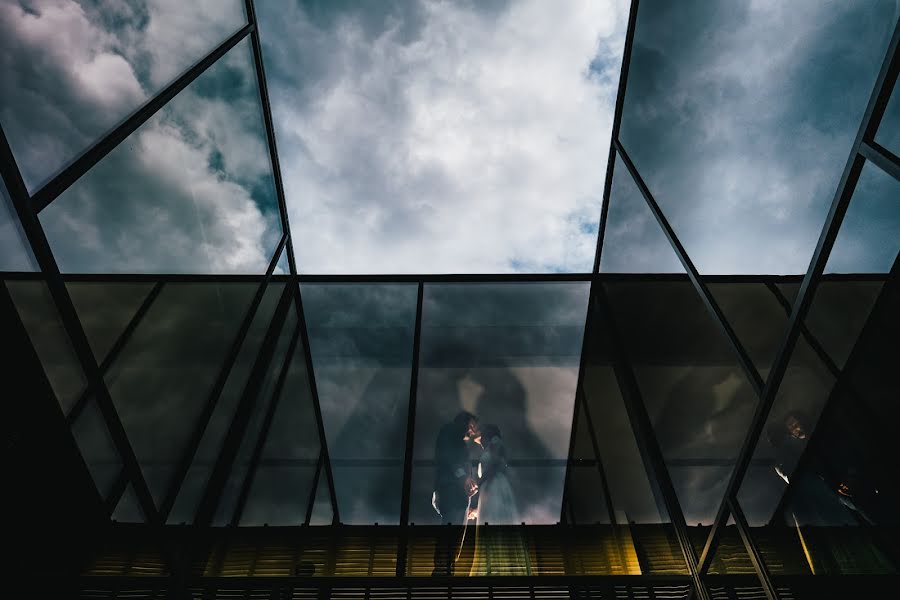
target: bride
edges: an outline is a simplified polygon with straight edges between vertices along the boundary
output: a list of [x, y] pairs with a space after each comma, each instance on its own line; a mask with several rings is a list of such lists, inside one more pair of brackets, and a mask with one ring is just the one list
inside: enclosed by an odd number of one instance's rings
[[[509, 527], [520, 523], [515, 496], [507, 474], [507, 455], [499, 427], [495, 425], [486, 425], [482, 428], [480, 443], [484, 450], [479, 460], [478, 507], [472, 510], [470, 517], [477, 519], [475, 553], [470, 575], [503, 575], [526, 574], [526, 556], [520, 528]], [[507, 527], [490, 527], [495, 525], [503, 525]]]

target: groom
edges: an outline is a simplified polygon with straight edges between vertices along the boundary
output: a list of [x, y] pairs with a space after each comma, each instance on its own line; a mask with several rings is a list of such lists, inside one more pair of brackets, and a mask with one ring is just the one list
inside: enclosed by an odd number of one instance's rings
[[[478, 417], [463, 410], [452, 421], [442, 426], [437, 437], [435, 448], [435, 482], [432, 503], [443, 524], [465, 525], [466, 520], [466, 510], [470, 499], [477, 491], [478, 487], [471, 473], [471, 464], [466, 442], [476, 440], [478, 436]], [[461, 539], [455, 527], [448, 530], [444, 540], [439, 540], [435, 547], [433, 575], [452, 575], [454, 559]]]

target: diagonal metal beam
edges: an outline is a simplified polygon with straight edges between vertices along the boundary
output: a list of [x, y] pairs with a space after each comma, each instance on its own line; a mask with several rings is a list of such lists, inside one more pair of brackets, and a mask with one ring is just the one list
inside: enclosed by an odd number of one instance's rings
[[705, 284], [701, 279], [698, 271], [642, 178], [619, 140], [615, 141], [616, 148], [623, 162], [630, 173], [651, 211], [668, 239], [685, 269], [689, 278], [711, 316], [729, 342], [737, 357], [740, 365], [757, 396], [761, 395], [764, 384], [763, 380], [744, 347], [740, 341]]
[[598, 234], [593, 267], [593, 273], [598, 273], [600, 265], [609, 207], [610, 197], [613, 180], [616, 154], [615, 142], [619, 137], [620, 128], [629, 72], [639, 4], [639, 0], [632, 0], [630, 9], [617, 94], [607, 163], [607, 167], [602, 200], [600, 221], [598, 227]]
[[627, 356], [627, 352], [608, 298], [602, 284], [598, 284], [595, 296], [598, 305], [595, 309], [603, 320], [602, 324], [608, 333], [612, 346], [614, 370], [632, 429], [643, 461], [657, 485], [667, 512], [672, 523], [685, 561], [689, 569], [695, 588], [694, 593], [702, 600], [709, 600], [709, 594], [703, 582], [699, 568], [697, 556], [689, 536], [683, 512], [669, 473], [650, 418], [640, 392], [636, 377]]
[[407, 420], [403, 480], [402, 484], [400, 522], [401, 532], [398, 548], [396, 574], [399, 578], [406, 574], [406, 565], [408, 553], [408, 528], [413, 459], [418, 375], [423, 307], [424, 283], [419, 281], [417, 292], [417, 302], [415, 322]]
[[[101, 373], [105, 375], [120, 353], [158, 296], [165, 282], [157, 282], [145, 298], [142, 303], [112, 347], [107, 353], [99, 367]], [[69, 425], [73, 424], [85, 407], [94, 390], [88, 386], [66, 416]]]
[[863, 142], [860, 147], [860, 152], [867, 160], [871, 162], [900, 182], [900, 158], [893, 153], [873, 140], [867, 142]]
[[304, 525], [309, 525], [312, 517], [315, 502], [323, 463], [323, 458], [321, 448], [316, 463], [316, 467], [311, 489], [308, 500], [307, 509], [305, 515]]
[[194, 521], [195, 525], [208, 526], [212, 521], [245, 434], [254, 406], [261, 401], [259, 394], [271, 361], [287, 315], [293, 290], [291, 286], [285, 286], [248, 378], [217, 460], [196, 511]]
[[718, 540], [728, 515], [728, 500], [737, 498], [737, 493], [764, 427], [800, 332], [800, 325], [807, 315], [816, 287], [824, 269], [857, 184], [865, 160], [860, 151], [864, 142], [873, 139], [882, 119], [900, 68], [900, 20], [898, 20], [890, 43], [830, 207], [807, 271], [792, 310], [787, 330], [780, 346], [752, 421], [727, 487], [725, 498], [721, 504], [701, 556], [701, 573], [706, 573], [716, 549]]
[[288, 235], [287, 254], [290, 270], [295, 276], [298, 272], [290, 233], [289, 220], [277, 147], [265, 72], [257, 19], [253, 0], [245, 0], [245, 8], [250, 24], [253, 28], [251, 32], [251, 43], [257, 75], [257, 80], [264, 120], [267, 141], [281, 218], [284, 232]]
[[24, 181], [17, 167], [5, 133], [0, 126], [0, 172], [32, 251], [44, 277], [52, 298], [88, 383], [95, 391], [96, 402], [105, 420], [111, 436], [135, 491], [146, 519], [152, 523], [156, 518], [156, 508], [135, 454], [114, 405], [89, 343], [37, 215], [31, 204]]
[[769, 600], [779, 600], [776, 589], [776, 585], [773, 582], [769, 571], [765, 564], [763, 557], [754, 543], [750, 535], [750, 529], [742, 510], [737, 501], [729, 498], [727, 501], [731, 514], [734, 518], [738, 531], [747, 553], [760, 580], [765, 594]]
[[299, 327], [295, 327], [278, 376], [251, 458], [250, 465], [237, 500], [234, 512], [230, 522], [231, 527], [239, 525], [260, 461], [274, 416], [281, 399], [283, 388], [299, 337]]
[[174, 505], [181, 487], [193, 461], [202, 439], [237, 359], [271, 278], [286, 240], [284, 234], [271, 259], [265, 275], [259, 285], [241, 324], [233, 340], [216, 380], [211, 388], [202, 412], [198, 418], [191, 437], [179, 460], [160, 507], [160, 522], [165, 523]]
[[46, 184], [30, 197], [36, 214], [44, 209], [87, 172], [162, 108], [166, 104], [254, 29], [254, 25], [248, 24], [241, 28], [141, 107], [77, 158]]

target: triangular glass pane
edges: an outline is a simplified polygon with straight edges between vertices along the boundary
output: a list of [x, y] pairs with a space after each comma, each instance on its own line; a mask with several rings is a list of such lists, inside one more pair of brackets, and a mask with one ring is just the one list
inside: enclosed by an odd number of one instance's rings
[[274, 271], [275, 274], [290, 274], [290, 270], [288, 256], [287, 247], [286, 244], [282, 251], [279, 259]]
[[766, 283], [753, 281], [738, 281], [726, 283], [707, 281], [706, 285], [738, 339], [749, 355], [764, 380], [776, 356], [788, 322], [788, 312]]
[[102, 363], [111, 348], [119, 338], [153, 287], [150, 283], [114, 282], [68, 282], [66, 286], [97, 362]]
[[[255, 66], [249, 38], [244, 38], [45, 208], [38, 215], [62, 273], [265, 273], [283, 233], [266, 137]], [[198, 114], [209, 115], [211, 119], [197, 119]]]
[[47, 286], [43, 281], [17, 281], [11, 280], [6, 282], [7, 288], [44, 369], [63, 412], [67, 414], [86, 388], [87, 381]]
[[[733, 517], [729, 517], [727, 524], [720, 536], [718, 545], [710, 566], [709, 573], [716, 575], [755, 575], [755, 570], [738, 531]], [[700, 547], [707, 541], [703, 535]], [[707, 529], [703, 528], [704, 534]]]
[[123, 494], [112, 515], [114, 521], [125, 523], [143, 523], [145, 518], [136, 494], [131, 484], [129, 483]]
[[[215, 11], [209, 11], [193, 2], [164, 5], [152, 2], [114, 8], [101, 3], [82, 2], [69, 6], [62, 5], [40, 10], [10, 4], [4, 13], [3, 34], [6, 55], [0, 70], [0, 112], [4, 116], [2, 125], [28, 188], [31, 193], [77, 156], [247, 22], [241, 1], [218, 2]], [[67, 34], [78, 36], [78, 42], [64, 47], [57, 46], [62, 25], [60, 19], [64, 19]]]
[[105, 381], [122, 423], [157, 505], [161, 503], [168, 487], [168, 479], [192, 435], [202, 412], [258, 285], [252, 282], [169, 282], [164, 287], [105, 376]]
[[636, 380], [639, 395], [644, 404], [687, 523], [692, 526], [709, 526], [713, 521], [757, 403], [757, 397], [738, 362], [734, 351], [687, 278], [657, 279], [614, 281], [604, 283], [628, 362]]
[[600, 271], [614, 273], [684, 273], [684, 268], [669, 241], [640, 192], [634, 180], [618, 155], [616, 160], [601, 258]]
[[320, 473], [318, 481], [318, 485], [310, 520], [310, 525], [319, 526], [331, 525], [333, 520], [332, 502], [325, 471], [324, 466]]
[[889, 101], [882, 121], [875, 136], [876, 142], [896, 155], [900, 155], [900, 85], [895, 85], [895, 88]]

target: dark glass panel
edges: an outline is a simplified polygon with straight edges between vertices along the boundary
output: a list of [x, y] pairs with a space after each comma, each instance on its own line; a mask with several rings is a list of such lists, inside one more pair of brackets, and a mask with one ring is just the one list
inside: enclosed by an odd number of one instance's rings
[[[560, 515], [566, 459], [569, 450], [574, 401], [589, 285], [585, 283], [495, 284], [430, 284], [425, 286], [416, 411], [415, 458], [425, 463], [414, 472], [412, 506], [427, 508], [437, 481], [443, 490], [441, 503], [444, 519], [459, 523], [464, 515], [465, 495], [459, 493], [463, 479], [456, 471], [470, 468], [474, 475], [481, 448], [463, 440], [465, 425], [459, 432], [451, 420], [464, 409], [479, 416], [482, 430], [489, 424], [498, 425], [507, 456], [507, 472], [518, 514], [508, 513], [507, 520], [516, 523], [557, 523]], [[427, 522], [439, 521], [433, 510]], [[446, 457], [439, 463], [436, 454]]]
[[600, 272], [645, 273], [684, 273], [684, 268], [666, 236], [621, 159], [617, 155], [600, 266]]
[[[735, 524], [734, 518], [730, 516], [719, 540], [718, 545], [710, 566], [709, 573], [716, 575], [755, 575], [756, 572]], [[692, 531], [692, 538], [696, 547], [701, 547], [706, 541], [708, 535], [709, 527], [698, 527]]]
[[282, 368], [290, 358], [287, 354], [291, 339], [297, 326], [297, 314], [291, 307], [283, 324], [262, 385], [254, 401], [240, 445], [224, 489], [218, 503], [217, 511], [212, 525], [228, 525], [233, 520], [239, 496], [250, 471], [253, 453], [261, 435], [267, 434], [263, 429], [265, 418], [270, 406], [279, 399], [275, 394], [277, 381]]
[[0, 179], [0, 271], [35, 271], [39, 270], [35, 259], [21, 225], [4, 182]]
[[34, 347], [63, 412], [67, 414], [85, 389], [87, 382], [46, 283], [39, 281], [15, 281], [9, 280], [6, 284], [16, 308]]
[[179, 492], [167, 521], [169, 523], [191, 522], [215, 462], [219, 455], [224, 438], [231, 424], [241, 396], [266, 332], [269, 326], [278, 301], [284, 289], [284, 283], [272, 282], [268, 284], [233, 365], [229, 373], [224, 387], [205, 429], [189, 470]]
[[265, 135], [256, 76], [249, 40], [243, 40], [40, 213], [40, 219], [62, 272], [106, 273], [265, 273], [282, 231]]
[[875, 279], [852, 281], [844, 281], [823, 279], [818, 285], [805, 322], [809, 342], [813, 345], [821, 347], [827, 356], [824, 360], [833, 362], [839, 368], [843, 368], [870, 314], [871, 310], [883, 287], [883, 280]]
[[868, 161], [864, 166], [824, 271], [828, 273], [887, 273], [897, 258], [900, 245], [900, 181]]
[[191, 283], [171, 282], [165, 286], [116, 360], [105, 375], [105, 380], [126, 432], [157, 503], [161, 502], [171, 476], [192, 433], [231, 344], [257, 286], [253, 283]]
[[318, 483], [317, 489], [310, 521], [310, 525], [315, 526], [320, 526], [331, 525], [333, 521], [333, 513], [331, 499], [328, 487], [324, 466], [320, 473]]
[[[377, 521], [382, 524], [399, 523], [403, 469], [418, 285], [412, 284], [303, 284], [301, 290], [307, 321], [318, 394], [330, 455], [333, 462], [336, 493], [341, 521], [348, 524], [365, 524]], [[369, 461], [367, 466], [336, 467], [340, 460]], [[378, 461], [393, 459], [390, 465], [377, 466]]]
[[[757, 397], [738, 364], [734, 351], [709, 314], [690, 282], [685, 278], [681, 280], [658, 281], [610, 282], [605, 285], [609, 298], [613, 317], [620, 331], [623, 345], [664, 458], [667, 463], [687, 524], [711, 524], [724, 488], [755, 408]], [[688, 465], [692, 468], [670, 468], [678, 464]]]
[[122, 461], [112, 439], [104, 419], [95, 401], [91, 398], [72, 426], [72, 433], [101, 497], [106, 498], [111, 490], [112, 486], [122, 469]]
[[242, 3], [235, 0], [217, 3], [214, 11], [199, 3], [164, 3], [154, 2], [104, 3], [60, 0], [33, 6], [29, 3], [4, 3], [0, 20], [0, 38], [4, 39], [0, 72], [0, 119], [29, 190], [33, 191], [243, 25], [246, 20]]
[[145, 518], [132, 484], [129, 483], [111, 516], [112, 520], [124, 523], [143, 523]]
[[102, 363], [111, 348], [119, 338], [153, 287], [151, 283], [109, 282], [68, 282], [66, 286], [97, 362]]
[[[900, 328], [896, 307], [900, 301], [900, 290], [895, 272], [883, 286], [875, 302], [859, 302], [854, 289], [860, 281], [827, 281], [816, 290], [811, 309], [824, 321], [865, 323], [852, 328], [856, 339], [846, 339], [847, 358], [840, 357], [839, 370], [828, 366], [803, 338], [799, 341], [754, 456], [757, 462], [769, 459], [771, 468], [753, 471], [743, 483], [738, 496], [760, 545], [769, 548], [790, 572], [825, 574], [897, 573], [900, 562], [900, 546], [897, 541], [899, 520], [895, 509], [900, 503], [900, 473], [896, 464], [899, 414], [896, 401], [896, 366], [900, 361], [896, 341]], [[791, 543], [777, 538], [778, 529], [787, 527]], [[849, 294], [827, 287], [848, 286]]]
[[725, 317], [761, 375], [764, 379], [772, 365], [786, 331], [788, 315], [784, 307], [765, 283], [750, 282], [718, 283], [707, 281], [706, 285]]
[[836, 4], [807, 0], [788, 4], [744, 3], [740, 7], [697, 0], [675, 3], [660, 0], [640, 3], [621, 127], [622, 142], [701, 273], [801, 273], [806, 270], [897, 20], [894, 0]]
[[300, 339], [291, 357], [283, 388], [274, 413], [248, 499], [240, 521], [240, 525], [300, 525], [304, 523], [314, 478], [316, 465], [320, 451], [320, 445], [310, 384], [306, 370], [305, 355]]

